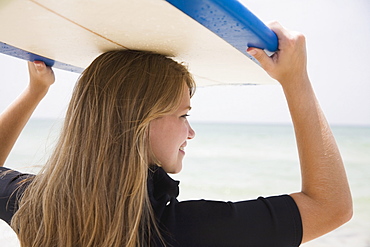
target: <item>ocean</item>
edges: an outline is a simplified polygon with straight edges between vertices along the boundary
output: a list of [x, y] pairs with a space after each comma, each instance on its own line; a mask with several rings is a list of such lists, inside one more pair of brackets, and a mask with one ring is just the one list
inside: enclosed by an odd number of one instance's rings
[[[197, 199], [204, 199], [230, 201], [253, 199], [257, 197], [292, 193], [300, 190], [300, 175], [297, 150], [292, 125], [260, 125], [213, 123], [192, 123], [193, 127], [196, 132], [196, 137], [188, 142], [182, 173], [170, 176], [180, 181], [180, 200]], [[338, 229], [304, 245], [306, 247], [346, 247], [350, 246], [363, 247], [370, 247], [370, 127], [334, 126], [332, 128], [340, 149], [346, 168], [354, 201], [354, 215], [351, 221]], [[46, 160], [58, 136], [61, 122], [56, 120], [31, 119], [20, 137], [7, 161], [5, 166], [27, 172], [37, 172]], [[0, 221], [0, 246], [15, 247], [19, 246], [16, 236], [6, 224]]]

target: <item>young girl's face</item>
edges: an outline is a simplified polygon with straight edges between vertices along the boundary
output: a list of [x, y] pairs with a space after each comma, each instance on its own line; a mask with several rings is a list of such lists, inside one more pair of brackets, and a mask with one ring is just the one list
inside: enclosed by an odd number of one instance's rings
[[177, 173], [181, 171], [182, 167], [182, 161], [185, 154], [185, 149], [188, 139], [192, 139], [195, 135], [194, 131], [191, 127], [187, 119], [187, 114], [190, 109], [190, 96], [187, 86], [182, 95], [182, 99], [179, 108], [174, 112], [154, 120], [150, 123], [149, 132], [150, 145], [156, 158], [161, 164], [162, 168], [168, 173]]

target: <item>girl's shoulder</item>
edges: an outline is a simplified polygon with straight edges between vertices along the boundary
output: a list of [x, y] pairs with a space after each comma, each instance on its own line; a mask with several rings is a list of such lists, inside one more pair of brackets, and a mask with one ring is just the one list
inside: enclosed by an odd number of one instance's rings
[[10, 224], [11, 219], [17, 210], [18, 206], [18, 200], [23, 196], [24, 191], [31, 181], [35, 175], [24, 173], [4, 167], [0, 167], [0, 218]]

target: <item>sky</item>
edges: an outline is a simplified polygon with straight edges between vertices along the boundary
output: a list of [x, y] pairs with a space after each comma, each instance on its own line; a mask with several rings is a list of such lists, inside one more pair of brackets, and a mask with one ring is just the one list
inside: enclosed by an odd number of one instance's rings
[[[315, 92], [330, 124], [335, 125], [361, 125], [370, 126], [370, 47], [370, 1], [366, 0], [275, 0], [240, 0], [245, 6], [265, 22], [276, 20], [288, 29], [301, 32], [306, 36], [308, 57], [308, 69]], [[198, 88], [196, 93], [192, 100], [192, 108], [189, 119], [194, 122], [237, 122], [262, 124], [290, 124], [291, 120], [282, 90], [279, 85], [263, 85], [258, 86], [215, 86]], [[78, 78], [78, 74], [55, 69], [56, 81], [33, 115], [34, 118], [48, 118], [63, 117], [75, 82]], [[0, 54], [0, 111], [4, 110], [17, 96], [28, 83], [28, 75], [26, 62], [15, 58]]]

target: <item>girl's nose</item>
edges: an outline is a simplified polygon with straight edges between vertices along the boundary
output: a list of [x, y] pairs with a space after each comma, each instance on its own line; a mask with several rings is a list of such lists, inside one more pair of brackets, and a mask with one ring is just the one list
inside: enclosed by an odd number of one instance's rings
[[193, 139], [195, 136], [195, 132], [190, 125], [189, 123], [188, 139]]

